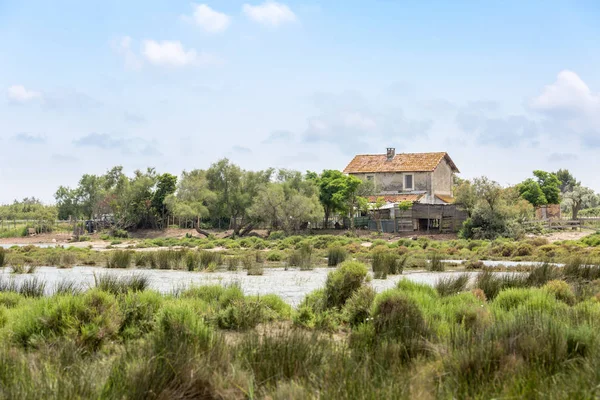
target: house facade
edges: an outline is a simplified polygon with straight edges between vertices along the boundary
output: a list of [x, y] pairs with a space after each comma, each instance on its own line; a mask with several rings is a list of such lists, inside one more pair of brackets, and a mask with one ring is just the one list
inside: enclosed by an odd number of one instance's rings
[[379, 197], [383, 197], [387, 203], [397, 203], [405, 201], [427, 204], [450, 204], [454, 202], [453, 193], [453, 178], [455, 173], [460, 172], [450, 157], [446, 152], [424, 153], [396, 153], [394, 148], [388, 148], [385, 154], [356, 155], [343, 172], [357, 177], [364, 180], [372, 180], [379, 195], [373, 197], [372, 201]]

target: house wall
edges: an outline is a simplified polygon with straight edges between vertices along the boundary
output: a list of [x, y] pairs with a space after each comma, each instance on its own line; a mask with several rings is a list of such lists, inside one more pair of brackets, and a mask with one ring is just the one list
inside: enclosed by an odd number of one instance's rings
[[[404, 189], [404, 173], [375, 173], [371, 174], [351, 174], [366, 181], [368, 175], [373, 175], [376, 186], [380, 192], [402, 192]], [[432, 172], [412, 172], [414, 182], [414, 191], [425, 191], [429, 193], [431, 192], [432, 182]]]
[[439, 164], [433, 172], [432, 175], [432, 181], [433, 193], [436, 194], [452, 196], [453, 194], [452, 190], [453, 184], [453, 173], [451, 168], [444, 158]]

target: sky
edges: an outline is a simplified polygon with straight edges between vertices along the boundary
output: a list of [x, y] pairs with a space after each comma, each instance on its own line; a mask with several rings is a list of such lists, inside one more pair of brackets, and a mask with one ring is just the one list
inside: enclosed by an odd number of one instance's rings
[[531, 176], [533, 170], [569, 169], [583, 184], [599, 192], [600, 105], [600, 3], [593, 0], [553, 1], [451, 1], [347, 0], [309, 1], [217, 0], [206, 3], [174, 0], [54, 0], [0, 0], [0, 204], [33, 195], [50, 204], [59, 185], [75, 186], [83, 173], [101, 174], [118, 164], [128, 173], [148, 167], [178, 175], [184, 170], [204, 169], [225, 156], [245, 169], [286, 168], [301, 170], [343, 169], [355, 154], [384, 153], [387, 147], [395, 147], [397, 152], [447, 151], [466, 179], [484, 175], [504, 185], [515, 184]]

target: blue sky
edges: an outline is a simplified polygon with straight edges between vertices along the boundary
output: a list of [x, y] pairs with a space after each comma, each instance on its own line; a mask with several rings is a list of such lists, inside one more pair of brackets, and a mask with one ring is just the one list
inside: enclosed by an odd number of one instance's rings
[[516, 183], [528, 177], [533, 169], [569, 168], [586, 185], [600, 191], [600, 181], [596, 169], [600, 140], [600, 7], [595, 1], [361, 1], [216, 1], [212, 2], [166, 1], [66, 1], [0, 0], [0, 203], [34, 195], [50, 203], [59, 184], [75, 185], [82, 173], [101, 173], [115, 165], [123, 165], [128, 172], [149, 166], [178, 175], [183, 169], [205, 168], [223, 156], [249, 169], [283, 167], [301, 170], [342, 169], [356, 153], [381, 153], [390, 145], [399, 152], [448, 151], [465, 178], [485, 175], [504, 184]]

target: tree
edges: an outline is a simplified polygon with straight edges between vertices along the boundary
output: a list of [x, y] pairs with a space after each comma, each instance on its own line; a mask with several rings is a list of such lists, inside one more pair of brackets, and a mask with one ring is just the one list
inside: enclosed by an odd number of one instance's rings
[[153, 209], [156, 214], [160, 219], [162, 223], [167, 215], [168, 208], [165, 202], [168, 196], [172, 195], [176, 191], [177, 183], [177, 177], [173, 175], [168, 173], [161, 174], [157, 178], [156, 188], [152, 196], [151, 204]]
[[344, 207], [342, 199], [344, 197], [339, 194], [346, 188], [344, 184], [346, 176], [341, 172], [337, 170], [324, 170], [320, 176], [316, 179], [319, 189], [319, 198], [324, 210], [324, 219], [325, 227], [328, 227], [329, 220], [332, 214], [343, 210]]
[[460, 182], [454, 189], [455, 204], [459, 205], [461, 207], [466, 211], [468, 216], [471, 217], [476, 204], [478, 199], [475, 189], [474, 185], [472, 185], [470, 181], [466, 180], [461, 180]]
[[561, 193], [565, 194], [564, 193], [572, 191], [575, 187], [581, 185], [570, 172], [569, 170], [565, 169], [560, 169], [554, 173], [560, 182], [559, 186]]
[[539, 170], [535, 170], [533, 173], [538, 180], [538, 182], [548, 204], [560, 204], [560, 182], [555, 174]]
[[493, 212], [497, 206], [501, 199], [502, 188], [499, 183], [491, 180], [484, 176], [473, 179], [473, 185], [475, 194], [478, 200], [483, 201]]
[[262, 186], [267, 184], [270, 180], [273, 170], [269, 169], [264, 171], [245, 171], [236, 165], [232, 164], [228, 159], [223, 159], [212, 165], [205, 174], [209, 184], [209, 189], [213, 191], [216, 195], [215, 206], [213, 210], [218, 217], [226, 217], [230, 218], [230, 227], [234, 230], [234, 235], [238, 235], [242, 229], [248, 228], [247, 213]]
[[362, 211], [367, 209], [368, 203], [366, 197], [374, 193], [374, 187], [372, 181], [364, 181], [356, 177], [349, 175], [345, 175], [335, 180], [331, 184], [340, 188], [333, 197], [334, 204], [339, 204], [341, 208], [350, 218], [351, 229], [355, 230], [354, 221], [354, 217], [358, 210]]
[[172, 194], [165, 199], [167, 205], [171, 214], [181, 218], [189, 219], [193, 221], [195, 227], [199, 227], [201, 219], [209, 216], [209, 207], [214, 203], [216, 195], [208, 188], [208, 182], [206, 178], [206, 172], [202, 170], [194, 170], [190, 172], [183, 171], [181, 179], [178, 185], [176, 195]]
[[571, 191], [565, 193], [563, 197], [563, 205], [571, 209], [572, 219], [577, 219], [579, 211], [591, 205], [595, 196], [594, 190], [579, 185], [574, 187]]
[[522, 198], [528, 201], [535, 207], [542, 205], [544, 205], [548, 203], [544, 193], [541, 188], [540, 184], [531, 178], [528, 178], [517, 186], [519, 194]]

